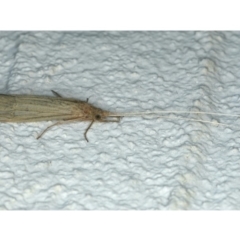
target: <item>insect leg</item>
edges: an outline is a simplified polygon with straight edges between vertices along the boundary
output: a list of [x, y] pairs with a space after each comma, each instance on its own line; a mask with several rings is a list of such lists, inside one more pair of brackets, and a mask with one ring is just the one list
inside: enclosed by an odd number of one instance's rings
[[61, 121], [55, 123], [46, 128], [37, 138], [37, 139], [41, 138], [43, 134], [51, 128], [57, 125], [65, 124], [68, 123], [73, 122], [77, 122], [80, 120], [77, 118], [75, 119], [73, 119]]
[[56, 123], [51, 125], [44, 130], [37, 138], [37, 139], [41, 138], [44, 133], [54, 126], [59, 125], [65, 123], [61, 121], [62, 122], [58, 122]]
[[85, 131], [84, 136], [87, 142], [89, 142], [87, 137], [87, 133], [89, 129], [90, 129], [94, 122], [94, 119], [90, 124]]
[[60, 94], [53, 90], [51, 90], [54, 95], [58, 97], [59, 97], [63, 98], [62, 97]]
[[[54, 95], [58, 97], [59, 97], [63, 98], [62, 97], [60, 94], [53, 90], [51, 90]], [[89, 98], [87, 98], [86, 102], [88, 103]]]

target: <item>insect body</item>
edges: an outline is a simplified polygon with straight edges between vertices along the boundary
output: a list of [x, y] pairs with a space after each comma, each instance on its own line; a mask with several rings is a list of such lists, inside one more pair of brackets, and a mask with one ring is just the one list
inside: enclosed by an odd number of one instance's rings
[[10, 95], [0, 94], [0, 122], [27, 122], [50, 121], [59, 121], [45, 129], [38, 137], [38, 139], [50, 128], [56, 125], [73, 122], [82, 121], [89, 121], [90, 123], [84, 134], [86, 140], [88, 141], [87, 137], [87, 133], [90, 128], [95, 121], [102, 122], [117, 122], [121, 119], [117, 117], [110, 118], [110, 112], [97, 108], [86, 102], [74, 99], [67, 98], [63, 98], [57, 93], [53, 91], [56, 97], [41, 96], [29, 95]]
[[[169, 111], [156, 111], [140, 112], [118, 113], [109, 112], [95, 107], [86, 101], [82, 101], [69, 98], [62, 98], [59, 94], [52, 90], [56, 97], [28, 95], [10, 95], [0, 94], [0, 122], [27, 122], [50, 121], [58, 121], [45, 129], [37, 138], [38, 139], [49, 129], [54, 126], [66, 123], [81, 121], [88, 121], [90, 124], [85, 131], [84, 136], [87, 142], [87, 133], [95, 121], [96, 122], [119, 122], [121, 117], [151, 116], [165, 118], [174, 118], [172, 117], [161, 116], [164, 114], [175, 113], [180, 114], [185, 113], [204, 114], [208, 115], [231, 116], [240, 117], [240, 115], [208, 112]], [[232, 126], [230, 125], [221, 123], [217, 123], [197, 119], [177, 117], [176, 119], [184, 119], [192, 121], [203, 122], [217, 125]]]

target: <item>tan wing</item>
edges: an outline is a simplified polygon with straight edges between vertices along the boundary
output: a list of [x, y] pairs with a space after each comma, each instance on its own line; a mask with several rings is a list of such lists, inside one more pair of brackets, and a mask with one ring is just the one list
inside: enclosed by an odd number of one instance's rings
[[84, 114], [81, 107], [85, 102], [80, 101], [73, 99], [68, 99], [57, 97], [51, 97], [28, 95], [4, 95], [0, 94], [0, 122], [35, 122], [39, 121], [62, 120], [67, 120], [77, 118]]

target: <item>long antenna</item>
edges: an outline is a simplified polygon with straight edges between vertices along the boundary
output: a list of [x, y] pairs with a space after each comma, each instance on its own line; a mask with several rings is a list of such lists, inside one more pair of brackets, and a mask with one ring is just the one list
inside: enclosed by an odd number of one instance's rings
[[181, 119], [190, 121], [199, 122], [206, 123], [214, 125], [226, 126], [231, 127], [235, 127], [235, 125], [226, 124], [222, 123], [215, 122], [206, 120], [201, 120], [192, 118], [178, 117], [171, 117], [163, 116], [159, 116], [159, 118], [175, 119]]
[[209, 115], [226, 116], [236, 117], [240, 117], [240, 114], [231, 114], [223, 113], [209, 112], [191, 111], [167, 111], [164, 110], [160, 111], [154, 111], [136, 112], [114, 113], [110, 113], [109, 117], [126, 117], [143, 116], [149, 115], [164, 114], [175, 113], [180, 114], [187, 113], [192, 114]]

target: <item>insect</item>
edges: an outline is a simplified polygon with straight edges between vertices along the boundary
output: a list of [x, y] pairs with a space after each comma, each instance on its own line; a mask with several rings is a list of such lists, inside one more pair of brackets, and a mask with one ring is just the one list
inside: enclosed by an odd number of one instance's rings
[[[47, 131], [54, 126], [62, 124], [80, 121], [85, 121], [90, 122], [83, 135], [88, 143], [87, 133], [92, 126], [94, 122], [119, 122], [122, 117], [151, 116], [170, 118], [173, 117], [159, 116], [160, 114], [177, 113], [179, 114], [184, 113], [193, 113], [198, 114], [235, 116], [239, 117], [239, 115], [233, 114], [227, 114], [207, 112], [198, 112], [176, 111], [159, 111], [139, 112], [117, 113], [106, 111], [96, 107], [86, 101], [82, 101], [70, 98], [64, 98], [59, 94], [52, 90], [52, 91], [55, 96], [46, 96], [24, 95], [10, 95], [0, 94], [0, 122], [28, 122], [51, 121], [58, 121], [46, 128], [37, 138], [38, 139]], [[220, 125], [231, 126], [231, 125], [220, 123], [216, 123], [209, 121], [187, 118], [176, 118], [179, 119], [183, 119]]]

